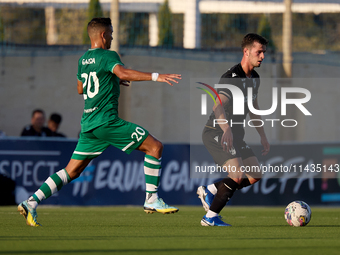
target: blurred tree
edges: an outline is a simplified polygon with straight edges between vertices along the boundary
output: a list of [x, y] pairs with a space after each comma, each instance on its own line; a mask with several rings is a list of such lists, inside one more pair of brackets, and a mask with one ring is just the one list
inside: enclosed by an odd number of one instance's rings
[[[4, 24], [3, 19], [1, 14], [0, 16], [0, 42], [1, 42], [5, 41], [5, 37]], [[0, 15], [1, 13], [1, 7], [0, 9]]]
[[81, 8], [83, 9], [73, 9], [63, 8], [61, 9], [57, 9], [55, 14], [58, 34], [58, 44], [70, 45], [83, 45], [83, 33], [79, 33], [79, 31], [83, 31], [83, 26], [87, 19], [87, 9]]
[[340, 43], [339, 45], [340, 37], [340, 18], [338, 13], [325, 13], [318, 15], [321, 21], [320, 28], [321, 26], [322, 32], [322, 36], [325, 40], [326, 46], [325, 44], [325, 49], [330, 50], [335, 50], [339, 51], [340, 49]]
[[265, 14], [263, 14], [260, 19], [257, 33], [260, 35], [265, 37], [269, 42], [267, 48], [268, 46], [269, 51], [274, 52], [275, 52], [276, 48], [273, 39], [271, 27], [268, 16]]
[[133, 13], [132, 18], [130, 21], [129, 31], [128, 38], [128, 45], [131, 46], [139, 45], [140, 46], [147, 46], [148, 44], [148, 21], [149, 21], [147, 13]]
[[149, 16], [148, 13], [130, 13], [124, 12], [120, 14], [119, 20], [120, 18], [119, 25], [120, 25], [119, 30], [119, 44], [126, 46], [148, 46], [149, 41], [148, 36], [149, 36], [148, 31]]
[[88, 18], [85, 25], [83, 32], [83, 44], [90, 44], [90, 40], [87, 33], [87, 26], [88, 24], [93, 18], [98, 17], [103, 17], [103, 13], [99, 0], [90, 0], [88, 10]]
[[6, 33], [2, 33], [3, 40], [10, 43], [27, 44], [46, 45], [45, 15], [45, 12], [43, 8], [34, 8], [16, 7], [8, 5], [1, 6], [0, 15], [2, 31], [6, 28]]
[[133, 13], [123, 12], [119, 14], [119, 44], [122, 45], [128, 45], [130, 33], [130, 28], [133, 22], [134, 15]]
[[173, 17], [172, 21], [172, 25], [174, 38], [174, 42], [173, 46], [175, 47], [182, 48], [183, 46], [183, 39], [184, 21], [184, 14], [173, 14], [172, 17]]
[[240, 43], [244, 35], [248, 29], [251, 18], [251, 15], [246, 16], [243, 14], [237, 14], [219, 13], [217, 14], [201, 14], [202, 20], [202, 48], [209, 49], [218, 49], [240, 47]]
[[172, 47], [174, 43], [174, 37], [172, 29], [172, 14], [169, 5], [168, 0], [166, 0], [160, 7], [158, 15], [159, 19], [159, 46]]

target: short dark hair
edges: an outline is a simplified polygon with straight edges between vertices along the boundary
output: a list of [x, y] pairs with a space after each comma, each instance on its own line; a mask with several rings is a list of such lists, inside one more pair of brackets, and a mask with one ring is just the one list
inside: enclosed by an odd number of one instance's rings
[[257, 34], [253, 33], [248, 33], [243, 39], [241, 44], [242, 50], [247, 47], [252, 45], [255, 42], [257, 42], [261, 44], [266, 46], [268, 44], [268, 40], [265, 38]]
[[35, 114], [36, 113], [40, 113], [44, 115], [45, 115], [44, 111], [40, 109], [36, 109], [34, 110], [33, 110], [32, 114], [32, 118]]
[[57, 113], [53, 113], [52, 115], [51, 113], [50, 120], [51, 120], [56, 123], [59, 124], [61, 123], [62, 119], [61, 115]]
[[112, 26], [111, 19], [109, 18], [94, 18], [88, 23], [87, 30], [89, 35], [91, 30], [93, 30], [94, 31], [100, 29], [105, 29], [110, 26]]

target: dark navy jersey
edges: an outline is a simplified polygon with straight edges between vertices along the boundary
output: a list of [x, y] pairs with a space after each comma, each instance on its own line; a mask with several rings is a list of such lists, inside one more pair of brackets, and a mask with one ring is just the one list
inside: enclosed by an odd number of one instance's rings
[[27, 125], [23, 130], [21, 134], [21, 136], [35, 136], [44, 137], [48, 137], [52, 136], [52, 132], [49, 128], [45, 127], [42, 128], [41, 133], [40, 133], [36, 131], [35, 130], [32, 125]]
[[[233, 134], [243, 139], [244, 135], [244, 126], [247, 124], [244, 122], [249, 111], [247, 100], [247, 91], [248, 87], [253, 87], [252, 96], [252, 102], [254, 102], [257, 97], [258, 91], [260, 84], [260, 78], [257, 72], [254, 69], [251, 74], [251, 78], [248, 78], [242, 68], [240, 63], [231, 68], [225, 73], [221, 77], [219, 84], [230, 84], [235, 86], [239, 88], [243, 92], [244, 98], [244, 115], [233, 115], [233, 95], [229, 89], [225, 88], [221, 89], [217, 89], [218, 94], [226, 96], [230, 100], [224, 106], [225, 111], [228, 122], [231, 127]], [[221, 132], [219, 125], [215, 124], [215, 127], [213, 127], [213, 120], [216, 119], [214, 112], [212, 112], [206, 125], [207, 127], [215, 128]]]

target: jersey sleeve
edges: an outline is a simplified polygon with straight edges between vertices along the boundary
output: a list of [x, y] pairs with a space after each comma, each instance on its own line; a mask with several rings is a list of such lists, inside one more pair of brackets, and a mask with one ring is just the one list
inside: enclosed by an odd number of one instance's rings
[[80, 60], [78, 60], [78, 66], [77, 79], [80, 81], [82, 81], [81, 76], [81, 69]]
[[113, 74], [113, 69], [117, 66], [115, 65], [120, 65], [124, 66], [124, 65], [121, 61], [120, 57], [117, 52], [113, 51], [109, 51], [109, 54], [106, 54], [106, 60], [105, 71], [112, 72]]
[[[233, 85], [239, 87], [241, 82], [241, 78], [237, 76], [234, 75], [237, 75], [229, 70], [229, 71], [222, 75], [220, 79], [219, 84], [228, 84]], [[222, 88], [224, 89], [218, 89], [217, 92], [229, 98], [230, 99], [232, 99], [232, 94], [230, 90], [226, 88]]]

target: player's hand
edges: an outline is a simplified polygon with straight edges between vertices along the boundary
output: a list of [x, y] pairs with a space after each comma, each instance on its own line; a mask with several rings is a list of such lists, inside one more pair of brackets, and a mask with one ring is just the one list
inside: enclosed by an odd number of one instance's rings
[[130, 81], [124, 80], [120, 80], [119, 83], [120, 85], [125, 86], [130, 86]]
[[173, 86], [172, 81], [173, 83], [177, 83], [179, 82], [175, 79], [181, 79], [181, 74], [159, 74], [157, 81], [160, 82], [165, 82], [172, 86]]
[[265, 137], [261, 137], [261, 143], [263, 147], [263, 150], [261, 151], [263, 156], [267, 155], [269, 153], [270, 149], [270, 145], [266, 137], [264, 136]]
[[221, 144], [223, 148], [223, 152], [224, 151], [227, 149], [228, 153], [229, 152], [233, 146], [233, 136], [230, 126], [223, 134], [221, 140]]

